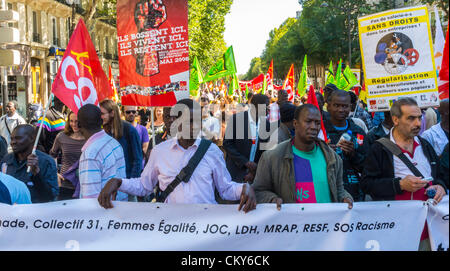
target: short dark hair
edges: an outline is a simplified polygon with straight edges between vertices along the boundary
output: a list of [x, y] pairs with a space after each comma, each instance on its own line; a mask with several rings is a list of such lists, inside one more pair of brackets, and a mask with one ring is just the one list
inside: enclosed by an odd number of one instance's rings
[[318, 108], [315, 105], [311, 104], [304, 104], [302, 105], [297, 107], [294, 114], [295, 114], [295, 118], [297, 121], [301, 118], [300, 117], [305, 110], [312, 111], [316, 110], [320, 112]]
[[261, 94], [257, 94], [253, 95], [251, 102], [252, 104], [257, 105], [261, 104], [265, 104], [269, 101], [270, 103], [270, 100], [268, 96]]
[[329, 97], [333, 91], [338, 90], [337, 86], [333, 84], [327, 84], [324, 88], [324, 97], [325, 95], [327, 96], [327, 100], [324, 102], [328, 102], [329, 98]]
[[33, 140], [35, 140], [37, 131], [36, 127], [30, 124], [20, 124], [14, 128], [13, 132], [19, 129], [23, 129], [28, 136]]
[[354, 92], [349, 91], [348, 93], [349, 93], [351, 99], [351, 103], [352, 105], [355, 104], [356, 104], [356, 103], [358, 99], [358, 98]]
[[77, 112], [79, 126], [88, 130], [92, 130], [101, 129], [102, 124], [103, 122], [101, 116], [102, 115], [101, 111], [99, 107], [93, 104], [86, 104], [79, 109], [78, 114]]
[[298, 106], [296, 106], [290, 102], [286, 102], [279, 107], [280, 117], [280, 121], [283, 123], [289, 122], [293, 120], [295, 115], [295, 111], [297, 107]]
[[393, 117], [395, 116], [399, 118], [401, 117], [403, 113], [401, 109], [401, 107], [406, 105], [409, 106], [418, 106], [418, 105], [415, 99], [408, 97], [403, 97], [405, 98], [401, 98], [394, 102], [390, 110], [392, 118]]
[[338, 89], [337, 89], [333, 91], [332, 91], [327, 98], [327, 102], [330, 103], [334, 97], [349, 97], [351, 101], [351, 97], [350, 94], [346, 91]]

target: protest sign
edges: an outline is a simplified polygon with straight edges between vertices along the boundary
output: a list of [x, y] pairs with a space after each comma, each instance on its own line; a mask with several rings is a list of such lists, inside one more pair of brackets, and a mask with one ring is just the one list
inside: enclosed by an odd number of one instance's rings
[[0, 204], [0, 250], [156, 250], [207, 251], [237, 250], [241, 251], [256, 250], [329, 250], [352, 251], [385, 250], [417, 250], [427, 214], [427, 203], [419, 201], [366, 202], [356, 202], [351, 210], [344, 203], [322, 204], [283, 204], [281, 211], [277, 211], [274, 204], [259, 204], [255, 210], [248, 213], [238, 212], [238, 205], [164, 204], [155, 203], [113, 202], [114, 208], [106, 210], [100, 207], [96, 199], [80, 199], [67, 201], [27, 205], [12, 205]]
[[358, 18], [360, 45], [364, 71], [364, 79], [368, 94], [367, 98], [369, 111], [385, 111], [389, 110], [394, 101], [402, 97], [410, 97], [415, 99], [420, 107], [439, 106], [439, 98], [431, 32], [428, 12], [426, 6], [418, 6], [387, 11]]
[[151, 0], [117, 0], [117, 24], [119, 59], [120, 81], [122, 104], [127, 105], [156, 106], [173, 106], [179, 99], [189, 98], [188, 84], [189, 78], [189, 52], [187, 6], [187, 0], [165, 0], [161, 1]]
[[431, 247], [433, 251], [449, 251], [449, 196], [445, 196], [438, 205], [429, 204], [429, 210], [427, 216], [428, 229], [430, 238]]

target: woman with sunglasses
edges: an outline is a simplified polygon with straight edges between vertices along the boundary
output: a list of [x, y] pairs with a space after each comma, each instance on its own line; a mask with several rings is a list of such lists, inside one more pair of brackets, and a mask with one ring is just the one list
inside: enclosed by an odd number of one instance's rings
[[81, 150], [86, 141], [79, 129], [77, 115], [72, 112], [69, 112], [64, 130], [57, 135], [52, 148], [50, 151], [50, 155], [56, 159], [61, 158], [61, 166], [58, 171], [58, 176], [59, 194], [57, 200], [66, 200], [74, 198], [75, 188], [74, 184], [62, 176], [70, 170], [73, 171], [72, 167], [77, 164], [82, 152]]

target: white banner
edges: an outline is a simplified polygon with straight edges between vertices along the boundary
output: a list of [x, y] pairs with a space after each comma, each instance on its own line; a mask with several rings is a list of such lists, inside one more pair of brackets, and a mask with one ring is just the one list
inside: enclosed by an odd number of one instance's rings
[[233, 251], [266, 250], [270, 251], [291, 250], [328, 250], [351, 251], [384, 250], [417, 251], [428, 208], [425, 203], [420, 201], [404, 201], [355, 203], [353, 209], [348, 210], [347, 204], [285, 204], [279, 212], [273, 204], [262, 204], [247, 214], [237, 211], [237, 205], [190, 205], [114, 202], [114, 208], [107, 210], [101, 208], [96, 200], [87, 199], [28, 205], [11, 205], [0, 204], [0, 250], [167, 250], [190, 251], [206, 250], [211, 251]]
[[429, 209], [427, 217], [428, 228], [432, 251], [449, 251], [449, 196], [445, 196], [439, 204], [435, 206], [433, 204], [429, 204]]
[[420, 107], [439, 106], [436, 70], [434, 63], [434, 58], [429, 16], [427, 6], [418, 6], [386, 11], [358, 18], [358, 23], [361, 53], [363, 62], [365, 85], [368, 91], [367, 100], [369, 111], [385, 111], [389, 110], [394, 101], [402, 97], [410, 97], [415, 99]]

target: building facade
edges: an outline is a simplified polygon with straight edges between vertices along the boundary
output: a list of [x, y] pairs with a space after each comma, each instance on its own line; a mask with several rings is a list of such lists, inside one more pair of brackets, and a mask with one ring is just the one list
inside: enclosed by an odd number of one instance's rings
[[[75, 21], [75, 25], [85, 12], [88, 5], [88, 0], [6, 0], [8, 9], [14, 10], [19, 13], [19, 22], [11, 26], [19, 29], [20, 35], [20, 43], [16, 45], [11, 45], [7, 48], [19, 50], [21, 55], [21, 65], [8, 68], [8, 100], [18, 100], [19, 105], [18, 112], [25, 117], [28, 103], [39, 103], [44, 106], [46, 104], [51, 91], [52, 80], [56, 75], [61, 59], [70, 38], [69, 34], [72, 21]], [[110, 24], [94, 19], [94, 26], [91, 37], [103, 68], [108, 76], [108, 66], [111, 65], [113, 74], [117, 80], [118, 72], [118, 56], [115, 24]]]

